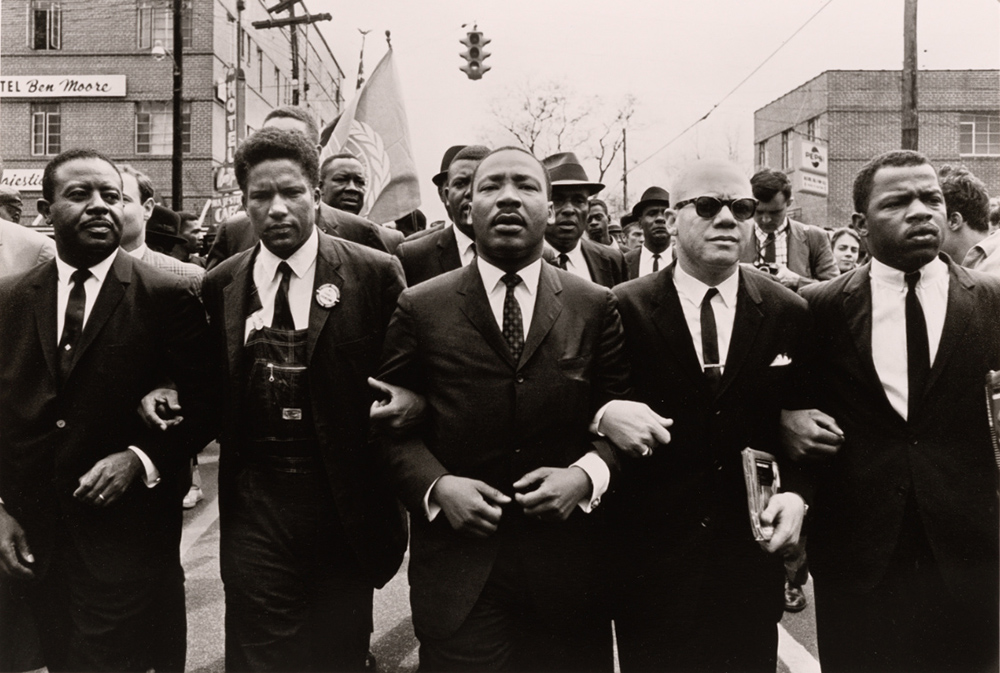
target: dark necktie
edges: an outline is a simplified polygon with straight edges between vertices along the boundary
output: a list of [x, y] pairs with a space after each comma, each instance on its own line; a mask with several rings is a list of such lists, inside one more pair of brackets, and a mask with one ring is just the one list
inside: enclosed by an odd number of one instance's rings
[[717, 328], [714, 312], [711, 303], [713, 297], [719, 294], [717, 288], [710, 288], [706, 293], [702, 302], [700, 315], [704, 372], [713, 389], [717, 389], [722, 376], [722, 370], [719, 359], [719, 352]]
[[76, 269], [71, 276], [72, 287], [69, 294], [62, 333], [58, 348], [60, 377], [63, 382], [67, 378], [74, 355], [74, 350], [77, 346], [83, 329], [86, 300], [85, 283], [92, 274], [88, 269]]
[[921, 397], [925, 389], [930, 369], [930, 355], [927, 328], [924, 313], [915, 289], [920, 277], [920, 271], [905, 274], [904, 278], [908, 286], [905, 304], [908, 374], [908, 421], [913, 419]]
[[767, 234], [764, 247], [764, 262], [772, 264], [776, 262], [776, 247], [775, 249], [776, 238], [775, 233], [772, 232]]
[[288, 294], [291, 274], [292, 270], [286, 261], [282, 261], [278, 266], [278, 270], [281, 276], [279, 287], [275, 297], [273, 318], [271, 328], [276, 329], [294, 331], [295, 327], [290, 307]]
[[654, 253], [653, 258], [653, 265], [652, 270], [654, 273], [659, 271], [660, 253]]
[[513, 273], [504, 274], [501, 280], [507, 288], [503, 307], [502, 334], [507, 343], [514, 360], [518, 361], [524, 346], [524, 333], [521, 309], [515, 297], [515, 287], [522, 282], [521, 276]]
[[565, 253], [560, 253], [558, 256], [558, 266], [560, 269], [567, 270], [568, 259], [568, 255]]

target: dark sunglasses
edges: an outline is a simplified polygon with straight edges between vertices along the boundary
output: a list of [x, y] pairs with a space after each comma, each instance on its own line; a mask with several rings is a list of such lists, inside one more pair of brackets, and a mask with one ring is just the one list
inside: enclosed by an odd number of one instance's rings
[[678, 211], [690, 204], [694, 204], [698, 216], [707, 219], [714, 218], [721, 210], [723, 206], [728, 207], [736, 220], [743, 221], [753, 217], [758, 202], [752, 198], [746, 198], [723, 200], [710, 196], [701, 196], [696, 198], [680, 201], [674, 205], [674, 209]]

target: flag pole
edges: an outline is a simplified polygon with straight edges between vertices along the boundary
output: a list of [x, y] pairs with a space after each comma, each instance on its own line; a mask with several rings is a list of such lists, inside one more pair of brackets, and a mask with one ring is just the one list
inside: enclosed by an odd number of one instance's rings
[[364, 82], [363, 60], [364, 56], [365, 40], [367, 35], [372, 29], [365, 30], [357, 29], [362, 36], [362, 40], [360, 53], [357, 79], [356, 84], [356, 90], [359, 90], [362, 86]]

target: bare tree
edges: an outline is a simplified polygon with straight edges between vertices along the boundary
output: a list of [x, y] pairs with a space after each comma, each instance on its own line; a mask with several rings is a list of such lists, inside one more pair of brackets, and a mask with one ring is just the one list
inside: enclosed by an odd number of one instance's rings
[[597, 139], [593, 155], [598, 165], [598, 182], [603, 182], [605, 176], [612, 167], [614, 161], [623, 147], [625, 139], [624, 131], [628, 126], [631, 118], [635, 111], [635, 99], [632, 95], [628, 95], [619, 107], [613, 120], [604, 124], [602, 133]]

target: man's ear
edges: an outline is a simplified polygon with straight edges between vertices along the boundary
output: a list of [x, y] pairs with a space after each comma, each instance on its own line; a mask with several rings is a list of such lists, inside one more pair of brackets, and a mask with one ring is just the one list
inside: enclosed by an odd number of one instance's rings
[[667, 209], [665, 214], [667, 218], [667, 229], [668, 233], [672, 236], [677, 236], [677, 212], [671, 209]]
[[315, 201], [318, 208], [322, 200], [322, 191], [318, 185], [314, 190], [313, 196]]
[[958, 232], [965, 224], [963, 215], [957, 211], [953, 211], [948, 217], [948, 227], [949, 231]]
[[43, 216], [48, 223], [48, 219], [50, 208], [50, 204], [47, 200], [43, 199], [37, 199], [37, 212]]
[[852, 213], [852, 227], [862, 238], [866, 238], [868, 234], [866, 216], [860, 213]]
[[151, 216], [155, 205], [153, 199], [149, 197], [143, 204], [143, 221], [146, 223]]
[[547, 222], [548, 225], [553, 225], [555, 222], [555, 212], [553, 202], [549, 200], [547, 207], [548, 211]]

